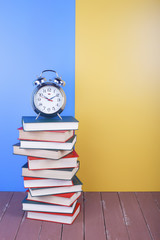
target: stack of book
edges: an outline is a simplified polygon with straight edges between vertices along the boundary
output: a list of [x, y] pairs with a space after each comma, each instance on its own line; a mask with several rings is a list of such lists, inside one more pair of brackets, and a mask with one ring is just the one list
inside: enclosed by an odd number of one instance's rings
[[19, 131], [19, 143], [13, 145], [13, 153], [15, 154], [27, 156], [27, 163], [22, 168], [22, 175], [24, 179], [24, 187], [27, 188], [27, 195], [22, 204], [23, 211], [27, 211], [27, 218], [41, 220], [63, 223], [70, 224], [73, 222], [80, 212], [80, 205], [77, 201], [81, 194], [82, 188], [82, 184], [76, 175], [76, 174], [79, 169], [78, 155], [74, 148], [76, 141], [76, 137], [75, 132], [78, 128], [78, 121], [73, 117], [63, 117], [62, 119], [56, 118], [49, 119], [45, 118], [26, 117], [22, 117], [22, 127], [18, 129]]

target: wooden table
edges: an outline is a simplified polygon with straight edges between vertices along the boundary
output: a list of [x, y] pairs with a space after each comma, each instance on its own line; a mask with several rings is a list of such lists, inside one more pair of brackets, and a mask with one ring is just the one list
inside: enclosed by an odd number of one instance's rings
[[118, 193], [104, 192], [103, 193], [97, 192], [85, 192], [80, 199], [81, 205], [81, 213], [72, 225], [66, 225], [55, 223], [32, 220], [26, 219], [26, 214], [22, 210], [21, 202], [25, 196], [25, 192], [0, 192], [0, 240], [69, 240], [143, 240], [160, 240], [160, 193], [142, 192], [138, 193], [122, 192]]

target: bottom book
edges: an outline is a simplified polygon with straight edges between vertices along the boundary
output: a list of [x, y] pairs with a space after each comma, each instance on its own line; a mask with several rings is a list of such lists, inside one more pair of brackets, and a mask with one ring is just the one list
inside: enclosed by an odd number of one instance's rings
[[80, 212], [80, 205], [81, 204], [77, 203], [73, 213], [69, 214], [63, 213], [51, 213], [41, 212], [37, 212], [27, 211], [27, 218], [37, 220], [47, 221], [60, 223], [65, 224], [72, 224], [73, 222], [76, 218]]

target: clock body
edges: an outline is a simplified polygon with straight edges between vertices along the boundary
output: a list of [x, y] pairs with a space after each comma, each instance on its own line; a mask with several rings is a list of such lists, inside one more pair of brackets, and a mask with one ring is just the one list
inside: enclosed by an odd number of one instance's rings
[[64, 110], [66, 103], [66, 96], [62, 88], [56, 84], [52, 82], [44, 82], [36, 87], [32, 95], [32, 106], [34, 110], [36, 113], [46, 117], [53, 117], [60, 113]]

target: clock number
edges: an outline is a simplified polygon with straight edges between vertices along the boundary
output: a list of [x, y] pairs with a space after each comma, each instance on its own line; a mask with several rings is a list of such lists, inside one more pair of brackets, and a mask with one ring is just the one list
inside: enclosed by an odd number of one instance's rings
[[43, 106], [43, 110], [47, 109], [46, 108], [46, 106]]
[[55, 107], [52, 107], [52, 110], [55, 110]]
[[43, 89], [43, 93], [46, 93], [46, 89]]
[[44, 95], [41, 93], [39, 93], [39, 96], [42, 97]]
[[59, 94], [56, 94], [56, 97], [59, 97]]
[[47, 108], [47, 110], [49, 113], [51, 109], [49, 108]]
[[50, 92], [51, 92], [51, 88], [48, 88], [47, 91]]
[[38, 101], [41, 101], [41, 98], [38, 98]]
[[60, 102], [61, 99], [59, 98], [58, 97], [57, 102]]
[[42, 103], [39, 103], [39, 106], [42, 106]]

